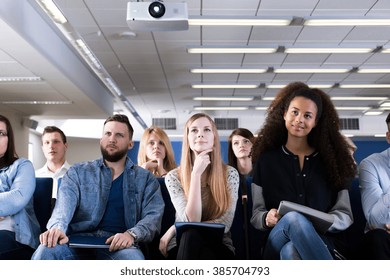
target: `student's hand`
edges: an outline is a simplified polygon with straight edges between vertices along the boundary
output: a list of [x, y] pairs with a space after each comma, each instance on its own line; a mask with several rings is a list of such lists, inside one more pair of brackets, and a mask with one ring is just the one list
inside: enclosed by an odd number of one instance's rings
[[161, 253], [164, 257], [166, 257], [168, 256], [167, 247], [169, 242], [173, 237], [176, 233], [176, 230], [174, 225], [173, 224], [161, 238], [159, 244], [159, 249]]
[[134, 239], [127, 231], [123, 233], [118, 233], [108, 238], [105, 243], [108, 244], [110, 244], [109, 251], [111, 252], [116, 251], [122, 249], [129, 248], [133, 245], [134, 241]]
[[280, 215], [278, 213], [277, 209], [273, 208], [268, 212], [265, 220], [267, 228], [268, 227], [274, 227], [279, 220], [280, 219]]
[[0, 221], [4, 220], [6, 217], [2, 216], [0, 216]]
[[385, 224], [385, 226], [387, 233], [389, 233], [390, 235], [390, 224]]
[[141, 167], [150, 171], [152, 171], [157, 168], [158, 164], [157, 160], [150, 160], [146, 162], [141, 165]]
[[50, 247], [54, 247], [58, 244], [60, 244], [60, 245], [68, 243], [69, 239], [68, 238], [64, 232], [57, 228], [53, 228], [51, 229], [46, 231], [39, 236], [40, 242], [43, 245], [50, 248]]
[[197, 174], [198, 175], [202, 175], [205, 170], [207, 167], [211, 162], [209, 153], [210, 153], [214, 150], [212, 149], [208, 149], [198, 153], [195, 152], [195, 159], [193, 169], [193, 173]]

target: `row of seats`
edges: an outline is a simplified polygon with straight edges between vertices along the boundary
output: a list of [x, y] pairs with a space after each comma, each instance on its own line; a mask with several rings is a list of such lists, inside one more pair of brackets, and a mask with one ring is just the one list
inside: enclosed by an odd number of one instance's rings
[[[246, 191], [239, 188], [239, 197], [237, 201], [236, 210], [231, 229], [232, 240], [236, 249], [236, 255], [237, 259], [261, 259], [262, 247], [266, 238], [265, 232], [257, 230], [251, 225], [250, 220], [252, 213], [252, 203], [251, 188], [252, 178], [247, 176], [246, 187]], [[364, 232], [365, 223], [366, 223], [361, 205], [361, 201], [358, 181], [357, 177], [353, 182], [350, 194], [352, 209], [354, 217], [354, 222], [352, 226], [345, 231], [346, 237], [348, 241], [346, 258], [350, 259], [359, 259], [358, 251]], [[52, 188], [53, 178], [36, 178], [36, 189], [34, 195], [34, 209], [42, 232], [46, 231], [46, 225], [50, 217], [54, 203], [52, 197]], [[164, 178], [158, 178], [161, 188], [162, 195], [165, 203], [165, 208], [162, 220], [161, 230], [161, 234], [154, 239], [151, 243], [141, 249], [143, 249], [147, 259], [161, 259], [165, 258], [160, 254], [158, 247], [160, 238], [175, 222], [175, 209], [171, 201], [170, 196], [165, 184]]]

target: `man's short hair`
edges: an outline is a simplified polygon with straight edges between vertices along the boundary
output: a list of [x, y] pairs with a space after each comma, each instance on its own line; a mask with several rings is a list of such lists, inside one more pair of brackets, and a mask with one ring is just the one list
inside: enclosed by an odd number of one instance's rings
[[132, 139], [134, 131], [134, 130], [127, 116], [123, 114], [115, 114], [115, 115], [108, 117], [104, 123], [104, 125], [108, 122], [114, 121], [126, 124], [126, 127], [127, 125], [129, 131], [129, 135], [130, 139]]
[[66, 136], [63, 131], [59, 128], [55, 126], [46, 126], [44, 129], [43, 134], [42, 132], [42, 137], [47, 133], [51, 133], [58, 132], [61, 136], [61, 138], [64, 144], [68, 143], [67, 142]]

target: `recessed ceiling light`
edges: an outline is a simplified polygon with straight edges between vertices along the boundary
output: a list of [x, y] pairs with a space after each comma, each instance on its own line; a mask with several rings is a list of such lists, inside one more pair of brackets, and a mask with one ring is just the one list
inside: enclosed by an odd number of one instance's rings
[[276, 47], [191, 47], [187, 49], [188, 54], [189, 53], [196, 54], [236, 54], [253, 53], [257, 54], [262, 53], [274, 53], [276, 52], [278, 48]]
[[69, 105], [73, 103], [72, 101], [0, 101], [1, 104], [10, 105]]
[[207, 97], [204, 96], [200, 97], [194, 97], [193, 100], [198, 101], [252, 101], [254, 98], [254, 96], [233, 96], [215, 97]]
[[308, 18], [304, 20], [304, 25], [311, 26], [375, 26], [385, 26], [390, 25], [390, 19], [386, 18], [381, 19], [375, 18], [349, 18], [351, 19], [345, 18]]
[[255, 17], [212, 17], [203, 16], [199, 17], [192, 17], [188, 19], [188, 25], [204, 26], [208, 25], [215, 26], [286, 26], [290, 24], [292, 20], [292, 17], [284, 18], [277, 18]]
[[200, 74], [237, 74], [260, 74], [264, 73], [268, 71], [268, 68], [259, 69], [241, 68], [225, 68], [227, 69], [221, 68], [194, 68], [189, 70], [191, 73]]
[[0, 77], [0, 82], [35, 82], [42, 81], [42, 77], [32, 76], [30, 77]]
[[322, 47], [286, 47], [284, 52], [287, 53], [293, 54], [314, 53], [368, 53], [372, 52], [375, 48], [368, 48], [356, 47], [354, 48], [348, 47], [342, 48], [344, 47], [328, 47], [330, 48]]
[[250, 108], [246, 106], [234, 107], [229, 107], [211, 106], [196, 106], [195, 105], [194, 110], [203, 110], [207, 111], [212, 110], [223, 110], [227, 111], [232, 110], [247, 110]]
[[256, 84], [194, 84], [193, 83], [192, 88], [197, 89], [231, 89], [235, 88], [246, 89], [252, 89], [257, 88], [260, 86]]

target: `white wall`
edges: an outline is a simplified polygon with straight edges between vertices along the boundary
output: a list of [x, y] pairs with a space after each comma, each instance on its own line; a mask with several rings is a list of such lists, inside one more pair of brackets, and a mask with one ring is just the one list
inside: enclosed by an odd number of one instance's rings
[[[99, 142], [99, 139], [92, 139], [71, 137], [67, 137], [68, 147], [66, 156], [68, 163], [72, 164], [83, 161], [93, 160], [101, 157]], [[29, 141], [33, 146], [33, 152], [32, 150], [33, 157], [32, 161], [35, 169], [37, 169], [41, 167], [45, 164], [46, 160], [43, 154], [41, 146], [42, 145], [41, 138], [40, 134], [32, 131], [30, 133]]]

